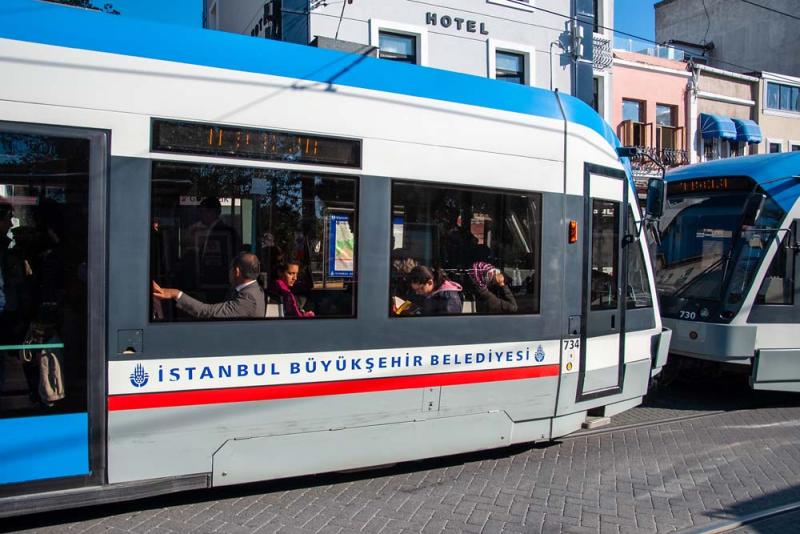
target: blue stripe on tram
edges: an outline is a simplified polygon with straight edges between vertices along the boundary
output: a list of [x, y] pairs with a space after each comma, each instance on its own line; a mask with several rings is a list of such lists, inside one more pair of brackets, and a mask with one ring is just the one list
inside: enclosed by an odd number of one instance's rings
[[69, 476], [84, 475], [89, 474], [88, 417], [87, 412], [6, 419], [0, 419], [0, 435], [4, 437], [0, 442], [0, 484], [14, 483]]

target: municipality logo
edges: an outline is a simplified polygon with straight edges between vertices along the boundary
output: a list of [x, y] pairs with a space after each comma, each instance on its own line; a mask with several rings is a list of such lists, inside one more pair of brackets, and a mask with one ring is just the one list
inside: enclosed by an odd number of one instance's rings
[[146, 385], [149, 380], [149, 376], [140, 362], [134, 369], [134, 372], [130, 376], [130, 380], [131, 384], [135, 387], [140, 388]]
[[541, 345], [539, 345], [536, 350], [534, 355], [535, 359], [538, 363], [543, 361], [545, 357], [545, 353]]

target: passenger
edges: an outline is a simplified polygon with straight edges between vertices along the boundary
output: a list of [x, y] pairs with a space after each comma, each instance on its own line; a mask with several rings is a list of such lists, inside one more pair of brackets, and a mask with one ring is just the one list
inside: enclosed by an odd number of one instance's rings
[[243, 252], [237, 255], [231, 263], [229, 274], [229, 282], [236, 293], [223, 302], [212, 304], [203, 303], [187, 295], [178, 289], [170, 288], [162, 288], [154, 281], [152, 282], [153, 296], [158, 299], [174, 299], [178, 308], [194, 317], [204, 319], [262, 318], [266, 316], [266, 305], [263, 291], [256, 281], [260, 271], [260, 264], [256, 255], [251, 253]]
[[469, 272], [470, 277], [475, 287], [477, 313], [515, 313], [518, 309], [515, 297], [505, 282], [505, 278], [502, 272], [491, 264], [486, 262], [477, 261], [472, 266]]
[[418, 295], [424, 299], [421, 304], [421, 315], [461, 314], [463, 305], [461, 294], [462, 288], [459, 284], [448, 280], [440, 269], [436, 269], [433, 273], [427, 266], [419, 265], [411, 270], [408, 277], [411, 289]]
[[284, 317], [289, 317], [310, 318], [315, 316], [313, 311], [304, 311], [298, 301], [291, 289], [296, 284], [301, 265], [296, 261], [288, 261], [279, 265], [277, 269], [277, 277], [270, 283], [270, 292], [280, 298], [282, 303], [284, 313]]
[[188, 241], [184, 256], [186, 274], [190, 276], [184, 281], [194, 288], [204, 290], [208, 293], [219, 297], [223, 296], [224, 290], [217, 292], [219, 281], [226, 278], [226, 269], [237, 253], [241, 251], [241, 243], [238, 234], [235, 229], [221, 220], [222, 207], [220, 201], [215, 197], [207, 197], [200, 202], [199, 209], [199, 220], [188, 227], [186, 234]]

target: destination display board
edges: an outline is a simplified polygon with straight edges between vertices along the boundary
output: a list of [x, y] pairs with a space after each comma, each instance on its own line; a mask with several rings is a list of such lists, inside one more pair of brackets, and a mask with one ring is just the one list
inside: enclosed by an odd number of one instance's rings
[[155, 119], [152, 123], [152, 151], [233, 158], [279, 161], [295, 163], [360, 168], [361, 164], [361, 141], [302, 133], [252, 128], [243, 128], [214, 124]]
[[668, 195], [692, 194], [715, 192], [748, 192], [753, 191], [754, 187], [753, 181], [749, 178], [742, 176], [736, 176], [732, 177], [713, 177], [684, 180], [670, 183], [666, 186]]

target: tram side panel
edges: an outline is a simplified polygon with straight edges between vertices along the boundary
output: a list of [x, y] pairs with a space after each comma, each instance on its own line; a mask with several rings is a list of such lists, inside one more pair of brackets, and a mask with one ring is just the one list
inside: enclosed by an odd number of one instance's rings
[[[253, 402], [224, 402], [225, 392], [214, 403], [170, 406], [170, 397], [153, 394], [155, 406], [131, 408], [111, 403], [109, 417], [109, 470], [111, 482], [162, 477], [213, 471], [215, 485], [360, 466], [506, 445], [513, 440], [526, 441], [550, 438], [549, 419], [553, 415], [558, 381], [559, 327], [558, 284], [542, 284], [542, 312], [536, 316], [470, 316], [419, 318], [388, 318], [389, 253], [391, 180], [368, 176], [360, 178], [359, 243], [358, 257], [361, 270], [356, 319], [190, 324], [147, 324], [148, 295], [129, 281], [148, 279], [146, 254], [132, 254], [121, 240], [112, 240], [111, 309], [131, 308], [128, 313], [110, 316], [110, 330], [118, 334], [141, 330], [143, 351], [132, 356], [122, 354], [124, 343], [117, 345], [110, 367], [112, 386], [115, 379], [128, 380], [128, 369], [140, 361], [154, 381], [161, 365], [184, 357], [222, 357], [236, 367], [243, 361], [236, 354], [265, 354], [280, 364], [291, 357], [304, 366], [313, 357], [318, 364], [326, 357], [336, 358], [367, 349], [375, 356], [390, 352], [402, 355], [435, 350], [439, 357], [505, 351], [509, 340], [520, 340], [518, 348], [526, 347], [532, 360], [540, 348], [542, 363], [556, 369], [546, 377], [482, 383], [367, 391], [359, 394], [313, 395]], [[112, 182], [112, 209], [121, 214], [113, 229], [129, 240], [128, 231], [140, 234], [129, 241], [140, 247], [146, 242], [150, 198], [141, 187], [142, 179], [125, 173], [149, 173], [147, 161], [118, 160]], [[556, 240], [547, 237], [561, 233], [558, 215], [559, 195], [543, 194], [543, 280], [559, 280]], [[329, 459], [318, 455], [316, 462], [298, 451], [322, 448], [330, 449]], [[388, 446], [376, 446], [376, 441], [400, 444], [403, 454]], [[536, 420], [514, 431], [513, 420]]]

